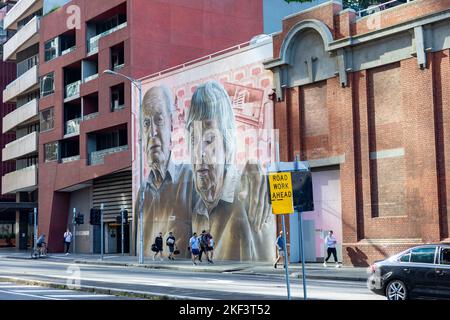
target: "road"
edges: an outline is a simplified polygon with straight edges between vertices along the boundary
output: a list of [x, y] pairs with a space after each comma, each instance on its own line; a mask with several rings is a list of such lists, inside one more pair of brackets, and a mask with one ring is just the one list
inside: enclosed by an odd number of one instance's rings
[[[48, 281], [63, 284], [68, 283], [76, 285], [78, 280], [81, 286], [91, 286], [159, 295], [166, 295], [179, 298], [194, 299], [248, 300], [271, 300], [286, 299], [286, 284], [283, 278], [275, 276], [262, 276], [225, 273], [189, 272], [149, 269], [134, 267], [106, 266], [78, 264], [40, 260], [2, 259], [0, 261], [0, 277], [13, 277], [22, 279]], [[385, 298], [371, 293], [363, 282], [325, 280], [308, 280], [308, 298], [314, 299], [337, 300], [384, 300]], [[294, 299], [303, 299], [303, 291], [301, 279], [291, 279], [291, 294]]]
[[54, 289], [40, 286], [22, 285], [11, 282], [0, 282], [0, 300], [128, 300], [131, 298], [120, 297], [109, 295], [90, 293], [72, 290], [58, 289]]

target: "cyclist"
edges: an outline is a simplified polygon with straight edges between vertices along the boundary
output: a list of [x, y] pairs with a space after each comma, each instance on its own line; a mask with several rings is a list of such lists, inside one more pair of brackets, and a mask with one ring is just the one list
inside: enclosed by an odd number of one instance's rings
[[40, 255], [44, 255], [45, 253], [46, 244], [45, 239], [45, 234], [42, 234], [38, 239], [36, 245], [37, 243], [38, 252], [39, 250]]

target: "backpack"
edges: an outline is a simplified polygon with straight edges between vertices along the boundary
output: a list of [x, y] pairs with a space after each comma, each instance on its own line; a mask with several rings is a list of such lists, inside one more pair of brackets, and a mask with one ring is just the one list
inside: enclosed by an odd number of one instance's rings
[[200, 243], [202, 247], [206, 247], [208, 246], [208, 242], [207, 235], [202, 235], [200, 241]]
[[155, 243], [154, 242], [151, 246], [151, 251], [156, 252], [160, 251], [159, 250]]

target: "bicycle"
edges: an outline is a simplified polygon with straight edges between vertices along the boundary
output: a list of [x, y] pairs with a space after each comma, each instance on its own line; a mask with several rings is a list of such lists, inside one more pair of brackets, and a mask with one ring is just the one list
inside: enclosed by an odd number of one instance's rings
[[48, 252], [47, 251], [47, 246], [45, 243], [40, 247], [33, 248], [33, 249], [31, 253], [31, 258], [33, 259], [37, 259], [42, 257], [46, 257]]

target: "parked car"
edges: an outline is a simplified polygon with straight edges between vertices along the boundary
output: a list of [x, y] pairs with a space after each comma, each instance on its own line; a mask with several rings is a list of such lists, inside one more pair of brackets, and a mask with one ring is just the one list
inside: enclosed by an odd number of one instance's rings
[[437, 244], [433, 245], [425, 245], [414, 247], [393, 256], [385, 260], [377, 261], [370, 266], [368, 284], [369, 289], [378, 294], [386, 296], [388, 300], [403, 300], [419, 298], [450, 299], [450, 244]]

